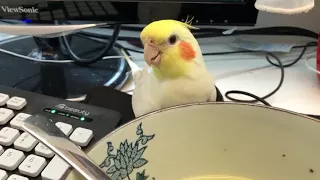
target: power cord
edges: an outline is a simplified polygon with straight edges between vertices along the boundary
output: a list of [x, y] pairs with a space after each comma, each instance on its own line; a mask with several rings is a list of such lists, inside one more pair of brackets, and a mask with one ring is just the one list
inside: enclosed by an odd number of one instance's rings
[[109, 42], [107, 46], [95, 56], [87, 59], [78, 57], [73, 51], [70, 46], [66, 37], [67, 36], [62, 36], [62, 41], [64, 46], [65, 46], [68, 53], [72, 58], [73, 59], [75, 64], [82, 66], [91, 64], [101, 60], [103, 56], [104, 56], [113, 48], [115, 43], [116, 43], [118, 37], [121, 29], [121, 25], [117, 24], [119, 25], [115, 25], [114, 31], [112, 35], [109, 39]]
[[[309, 47], [313, 46], [317, 46], [317, 42], [311, 42], [307, 43], [304, 47], [303, 45], [303, 49], [299, 56], [294, 60], [290, 63], [283, 65], [284, 68], [289, 67], [297, 63], [303, 56], [308, 48]], [[280, 69], [280, 65], [273, 63], [267, 55], [266, 57], [267, 61], [274, 66], [279, 67]]]
[[[31, 61], [41, 63], [75, 63], [75, 61], [73, 60], [43, 60], [19, 54], [13, 52], [0, 48], [0, 52], [5, 54], [20, 58]], [[123, 58], [123, 56], [106, 56], [101, 58], [103, 59], [101, 60], [105, 60], [119, 58]]]
[[[281, 61], [279, 57], [272, 53], [267, 53], [266, 56], [266, 60], [272, 65], [276, 67], [280, 68], [281, 73], [280, 78], [280, 80], [277, 86], [273, 91], [262, 97], [259, 97], [255, 95], [248, 92], [238, 90], [234, 90], [228, 91], [225, 93], [225, 97], [230, 100], [235, 102], [250, 103], [255, 103], [260, 102], [264, 104], [264, 105], [271, 106], [266, 100], [268, 98], [275, 94], [281, 87], [283, 83], [285, 74], [284, 69], [284, 68], [292, 66], [298, 62], [302, 58], [306, 51], [308, 47], [315, 46], [317, 45], [317, 42], [310, 42], [303, 46], [296, 46], [299, 48], [303, 48], [303, 49], [298, 57], [290, 63], [284, 65]], [[230, 95], [232, 94], [236, 94], [245, 95], [250, 97], [254, 99], [252, 100], [242, 100], [234, 98], [233, 99]], [[271, 61], [270, 57], [271, 57], [276, 60], [278, 64], [275, 63]], [[308, 68], [307, 59], [306, 61], [307, 66]]]
[[[259, 97], [255, 95], [248, 92], [236, 90], [232, 90], [225, 93], [225, 97], [230, 100], [236, 102], [249, 103], [253, 103], [260, 102], [264, 104], [264, 105], [271, 106], [265, 99], [269, 98], [270, 97], [276, 93], [281, 87], [283, 83], [284, 79], [285, 72], [284, 71], [284, 67], [281, 61], [277, 56], [272, 53], [267, 53], [266, 59], [267, 57], [268, 59], [270, 55], [272, 57], [278, 62], [277, 67], [279, 67], [281, 72], [280, 80], [277, 86], [273, 91], [262, 97]], [[230, 97], [230, 94], [236, 94], [245, 95], [254, 98], [254, 100], [242, 100]], [[270, 62], [269, 59], [268, 62]], [[273, 63], [272, 64], [273, 66]]]

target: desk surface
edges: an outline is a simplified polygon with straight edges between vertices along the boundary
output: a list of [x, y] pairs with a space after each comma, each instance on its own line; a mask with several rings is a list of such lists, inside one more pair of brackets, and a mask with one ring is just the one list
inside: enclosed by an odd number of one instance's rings
[[[280, 78], [280, 72], [279, 68], [270, 65], [265, 59], [265, 54], [251, 53], [249, 54], [238, 54], [218, 56], [206, 56], [205, 60], [207, 67], [216, 80], [216, 85], [224, 95], [227, 91], [234, 90], [240, 90], [249, 92], [259, 96], [263, 96], [275, 89], [279, 82]], [[295, 65], [285, 69], [285, 76], [283, 85], [278, 92], [267, 100], [272, 106], [306, 114], [320, 115], [320, 84], [317, 78], [316, 73], [307, 68], [305, 61], [306, 58], [310, 57], [315, 57], [316, 48], [310, 48], [299, 62]], [[201, 46], [204, 52], [211, 51], [231, 51], [227, 44], [220, 44], [217, 42], [214, 44], [205, 44]], [[298, 49], [289, 53], [277, 54], [283, 61], [290, 61], [298, 56], [302, 49]], [[142, 68], [144, 64], [142, 55], [133, 53], [132, 56], [135, 63]], [[308, 62], [310, 66], [315, 68], [316, 63], [315, 58], [311, 58]], [[249, 99], [248, 97], [235, 95], [234, 97], [245, 99]], [[124, 89], [128, 90], [128, 86]]]
[[[215, 56], [206, 56], [205, 61], [208, 69], [216, 79], [216, 85], [224, 95], [228, 90], [240, 90], [249, 92], [259, 96], [263, 96], [272, 91], [277, 85], [280, 79], [280, 72], [279, 68], [271, 66], [265, 59], [264, 54], [249, 53], [251, 54], [238, 54]], [[315, 58], [315, 48], [309, 48], [302, 60], [293, 66], [285, 69], [285, 76], [283, 85], [278, 92], [266, 100], [273, 106], [281, 108], [306, 114], [320, 115], [320, 85], [315, 72], [309, 70], [305, 64], [304, 58], [305, 59], [311, 56]], [[207, 39], [200, 42], [203, 52], [215, 52], [236, 51], [227, 45], [237, 37], [223, 37], [221, 38]], [[274, 37], [273, 40], [283, 42], [292, 42], [301, 44], [305, 44], [307, 42], [314, 41], [314, 39], [285, 37]], [[144, 67], [143, 54], [131, 53], [134, 64], [130, 66], [135, 69]], [[289, 61], [296, 58], [302, 50], [298, 49], [288, 53], [276, 54], [284, 61]], [[129, 93], [134, 87], [132, 80], [129, 80], [123, 88], [122, 90]], [[310, 66], [315, 67], [316, 63], [314, 58], [308, 61]], [[265, 39], [266, 41], [270, 41], [272, 37], [260, 37], [256, 36], [255, 38]], [[241, 98], [248, 99], [248, 97], [239, 97]], [[122, 44], [129, 46], [126, 42]]]

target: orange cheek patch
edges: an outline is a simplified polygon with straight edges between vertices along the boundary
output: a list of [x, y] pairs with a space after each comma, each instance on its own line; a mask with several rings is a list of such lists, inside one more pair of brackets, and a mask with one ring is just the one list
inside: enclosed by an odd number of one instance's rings
[[184, 41], [181, 41], [179, 44], [180, 55], [184, 60], [189, 61], [190, 61], [195, 58], [196, 54], [196, 53], [193, 48], [190, 44]]

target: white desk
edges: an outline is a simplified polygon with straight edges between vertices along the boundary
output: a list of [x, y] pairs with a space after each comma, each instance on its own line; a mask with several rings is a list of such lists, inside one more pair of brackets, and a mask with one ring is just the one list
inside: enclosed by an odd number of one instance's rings
[[[264, 58], [264, 54], [237, 54], [217, 56], [206, 56], [205, 58], [206, 64], [209, 70], [216, 79], [216, 85], [224, 95], [228, 90], [240, 90], [249, 92], [259, 96], [263, 96], [269, 93], [278, 85], [280, 78], [280, 72], [279, 68], [270, 65]], [[310, 70], [306, 67], [304, 59], [310, 56], [315, 57], [315, 48], [309, 48], [302, 60], [295, 65], [285, 69], [285, 76], [283, 85], [278, 92], [266, 100], [273, 106], [307, 114], [320, 115], [320, 84], [316, 76], [316, 73]], [[227, 51], [235, 51], [227, 45], [226, 41], [222, 42], [215, 39], [214, 43], [203, 43], [202, 48], [204, 52], [212, 51], [216, 52]], [[297, 49], [290, 53], [276, 54], [284, 61], [294, 59], [298, 56], [302, 49]], [[140, 68], [144, 66], [143, 56], [140, 54], [131, 53], [134, 61]], [[311, 59], [308, 61], [310, 66], [315, 67], [315, 59]], [[239, 96], [234, 96], [235, 97], [245, 99], [250, 99], [249, 97]], [[303, 40], [308, 42], [311, 40], [305, 39]]]

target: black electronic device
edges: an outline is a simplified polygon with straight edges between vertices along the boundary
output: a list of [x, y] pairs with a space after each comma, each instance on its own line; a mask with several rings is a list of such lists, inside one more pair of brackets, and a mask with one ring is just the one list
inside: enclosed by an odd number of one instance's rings
[[[24, 120], [31, 115], [40, 114], [50, 117], [65, 134], [85, 151], [92, 146], [117, 127], [122, 116], [116, 111], [111, 110], [80, 103], [71, 102], [57, 98], [7, 87], [0, 86], [0, 140], [0, 154], [7, 153], [17, 154], [19, 157], [23, 151], [23, 156], [19, 159], [13, 157], [11, 165], [6, 163], [1, 155], [0, 158], [0, 179], [3, 175], [4, 170], [9, 177], [12, 174], [20, 175], [29, 178], [29, 180], [36, 179], [41, 179], [52, 174], [45, 169], [46, 167], [51, 168], [50, 162], [55, 161], [53, 153], [49, 153], [40, 143], [31, 141], [35, 140], [26, 135], [22, 130], [21, 125]], [[34, 174], [31, 169], [29, 173], [20, 170], [24, 168], [18, 166], [31, 154], [46, 159], [46, 165], [41, 168], [41, 172]], [[79, 140], [79, 137], [81, 132], [85, 135]], [[55, 177], [48, 177], [49, 179]], [[81, 141], [87, 138], [87, 140]]]
[[1, 0], [0, 19], [7, 19], [22, 20], [29, 23], [43, 23], [52, 24], [52, 21], [58, 20], [79, 21], [91, 21], [128, 24], [147, 24], [155, 20], [164, 19], [172, 19], [184, 21], [187, 19], [193, 19], [193, 24], [198, 25], [243, 25], [250, 26], [256, 23], [258, 11], [254, 6], [255, 0], [105, 0], [101, 1], [91, 0], [84, 1], [82, 0], [72, 1], [54, 0], [50, 1], [44, 0]]

